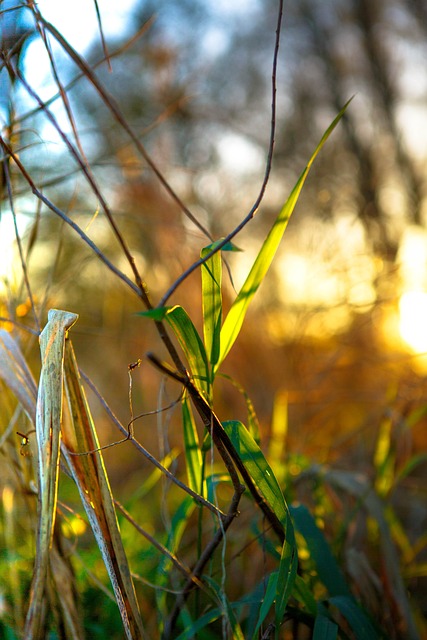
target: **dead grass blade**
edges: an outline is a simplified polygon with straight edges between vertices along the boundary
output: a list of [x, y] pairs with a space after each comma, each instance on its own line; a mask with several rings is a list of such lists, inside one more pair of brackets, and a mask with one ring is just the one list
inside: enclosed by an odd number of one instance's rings
[[66, 311], [50, 310], [48, 316], [48, 322], [40, 336], [40, 345], [42, 360], [42, 367], [36, 407], [36, 433], [38, 453], [38, 522], [35, 567], [30, 596], [30, 603], [26, 619], [24, 636], [28, 640], [42, 638], [45, 622], [47, 577], [55, 523], [58, 482], [59, 450], [60, 433], [62, 413], [63, 361], [65, 339], [68, 329], [77, 321], [77, 315]]
[[[43, 601], [43, 607], [37, 612], [41, 622], [40, 631], [44, 633], [45, 622], [44, 624], [45, 615], [48, 609], [56, 610], [58, 623], [64, 630], [64, 638], [71, 640], [78, 640], [84, 637], [81, 625], [81, 614], [78, 609], [74, 577], [67, 550], [63, 548], [63, 541], [59, 528], [56, 528], [52, 546], [49, 555], [49, 561], [51, 585]], [[0, 376], [19, 401], [19, 405], [24, 410], [32, 424], [36, 426], [36, 413], [37, 387], [31, 372], [17, 343], [8, 332], [0, 329]], [[14, 488], [19, 492], [31, 491], [31, 487], [25, 487], [20, 485]], [[3, 442], [9, 434], [5, 431], [0, 441]], [[13, 551], [13, 539], [8, 546]], [[20, 595], [16, 593], [16, 599]]]
[[36, 383], [18, 345], [10, 334], [3, 329], [0, 329], [0, 376], [4, 381], [6, 385], [15, 395], [31, 422], [35, 424], [37, 389]]
[[[73, 348], [71, 342], [66, 342], [64, 367], [67, 398], [71, 419], [69, 424], [63, 424], [63, 438], [62, 451], [78, 488], [85, 509], [108, 572], [112, 584], [127, 638], [134, 640], [145, 637], [133, 582], [120, 533], [111, 491], [101, 452], [93, 450], [99, 449], [99, 443], [82, 384]], [[88, 455], [74, 455], [72, 454], [93, 451]]]

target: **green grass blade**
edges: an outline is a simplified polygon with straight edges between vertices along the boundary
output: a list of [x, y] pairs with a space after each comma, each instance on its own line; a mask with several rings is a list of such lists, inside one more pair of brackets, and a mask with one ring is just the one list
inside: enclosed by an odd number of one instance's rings
[[276, 604], [275, 611], [276, 633], [276, 639], [278, 640], [280, 628], [289, 598], [293, 590], [297, 574], [298, 562], [298, 558], [292, 522], [288, 514], [285, 531], [285, 540], [283, 544], [281, 557], [279, 567], [276, 589]]
[[269, 577], [267, 585], [260, 609], [257, 623], [253, 633], [251, 637], [253, 640], [257, 640], [259, 631], [265, 620], [274, 602], [276, 596], [277, 584], [278, 572], [276, 571], [269, 575]]
[[232, 640], [245, 640], [242, 630], [233, 611], [233, 605], [229, 601], [226, 595], [220, 586], [209, 576], [204, 576], [204, 581], [209, 584], [210, 588], [214, 591], [215, 595], [221, 606], [223, 613], [226, 617], [230, 627], [231, 635], [226, 637], [234, 638]]
[[316, 566], [319, 577], [328, 590], [330, 596], [340, 595], [351, 596], [351, 593], [344, 576], [322, 532], [317, 526], [313, 517], [304, 505], [300, 505], [296, 507], [291, 507], [291, 512], [297, 529], [305, 539], [312, 559]]
[[182, 307], [177, 305], [171, 308], [165, 318], [172, 328], [188, 361], [195, 385], [209, 398], [210, 380], [207, 356], [204, 346], [195, 326], [186, 312]]
[[354, 634], [354, 638], [360, 638], [364, 640], [378, 640], [380, 636], [366, 615], [353, 598], [344, 596], [335, 596], [329, 599], [329, 602], [337, 607], [342, 615], [345, 617]]
[[316, 600], [310, 587], [306, 584], [301, 576], [297, 574], [295, 581], [294, 588], [292, 594], [294, 598], [304, 605], [305, 608], [311, 615], [316, 616], [317, 614], [318, 606]]
[[276, 588], [276, 628], [278, 628], [283, 616], [290, 595], [294, 586], [297, 568], [297, 553], [293, 525], [285, 499], [273, 471], [260, 448], [242, 423], [237, 421], [223, 422], [224, 428], [254, 482], [263, 496], [284, 526], [285, 530], [285, 539], [280, 560]]
[[274, 474], [263, 453], [251, 435], [243, 424], [238, 421], [225, 421], [223, 426], [247, 470], [263, 496], [284, 526], [286, 527], [289, 518], [289, 514], [283, 494]]
[[[197, 493], [202, 493], [202, 471], [203, 465], [202, 454], [200, 448], [198, 435], [190, 403], [187, 394], [184, 394], [182, 401], [183, 433], [184, 437], [185, 453], [188, 482], [190, 488]], [[202, 495], [205, 495], [204, 490]]]
[[316, 157], [342, 117], [350, 101], [348, 101], [325, 132], [316, 148], [307, 165], [290, 194], [286, 202], [264, 242], [247, 278], [229, 311], [223, 325], [221, 332], [221, 346], [219, 358], [215, 368], [215, 372], [224, 360], [234, 343], [240, 331], [249, 305], [265, 276], [273, 260], [294, 209], [307, 176]]
[[[220, 351], [220, 337], [222, 318], [222, 294], [221, 290], [222, 280], [222, 260], [221, 251], [218, 251], [205, 262], [201, 267], [202, 287], [203, 326], [205, 346], [212, 368], [218, 360]], [[213, 243], [201, 251], [201, 258], [203, 258], [214, 249], [217, 243]]]
[[[165, 546], [172, 553], [176, 552], [196, 506], [194, 499], [190, 496], [186, 496], [176, 509], [171, 521], [167, 540]], [[156, 575], [156, 586], [159, 587], [156, 591], [156, 606], [159, 622], [159, 630], [163, 632], [164, 623], [168, 616], [169, 612], [167, 597], [167, 592], [162, 590], [160, 587], [166, 587], [170, 581], [171, 561], [167, 556], [162, 556], [159, 563]]]
[[182, 633], [175, 640], [194, 640], [197, 633], [203, 629], [212, 622], [213, 622], [219, 619], [221, 615], [221, 610], [217, 608], [209, 611], [203, 615], [186, 627]]
[[185, 310], [179, 304], [172, 307], [162, 307], [135, 314], [140, 316], [150, 318], [158, 322], [166, 320], [171, 327], [186, 357], [196, 387], [209, 399], [210, 389], [210, 378], [208, 360], [205, 348], [196, 328]]
[[338, 626], [332, 621], [327, 617], [323, 615], [316, 616], [314, 628], [313, 633], [313, 640], [336, 640], [338, 633]]

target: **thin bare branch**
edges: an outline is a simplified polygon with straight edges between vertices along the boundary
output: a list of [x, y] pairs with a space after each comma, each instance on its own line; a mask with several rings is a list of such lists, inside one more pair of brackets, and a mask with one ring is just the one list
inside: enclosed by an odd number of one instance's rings
[[[161, 471], [169, 479], [181, 489], [187, 493], [196, 500], [199, 504], [208, 508], [211, 512], [220, 517], [225, 518], [227, 515], [214, 505], [192, 490], [178, 479], [151, 454], [143, 446], [136, 438], [127, 438], [139, 452], [143, 454], [146, 459]], [[123, 434], [127, 436], [129, 432], [121, 423], [99, 391], [90, 379], [84, 372], [80, 370], [80, 374], [94, 393], [95, 393], [104, 409], [112, 421], [119, 429]]]
[[185, 270], [164, 295], [159, 303], [159, 307], [164, 306], [171, 296], [184, 281], [197, 269], [211, 258], [214, 254], [222, 249], [225, 245], [233, 240], [249, 222], [253, 219], [257, 212], [263, 199], [269, 180], [271, 171], [273, 156], [275, 139], [276, 121], [276, 108], [277, 74], [278, 58], [283, 12], [283, 0], [280, 0], [277, 20], [272, 70], [272, 97], [270, 127], [270, 137], [264, 177], [257, 197], [250, 210], [244, 218], [222, 241], [218, 243], [214, 249], [203, 257], [192, 264], [189, 268]]
[[109, 53], [107, 47], [105, 39], [103, 27], [102, 23], [101, 14], [99, 8], [98, 0], [94, 0], [95, 9], [97, 18], [100, 35], [101, 42], [105, 60], [107, 61], [109, 71], [112, 71], [111, 61]]
[[52, 24], [45, 20], [38, 10], [35, 10], [37, 18], [59, 43], [95, 88], [117, 121], [123, 129], [130, 137], [138, 151], [144, 159], [172, 200], [176, 203], [181, 210], [204, 235], [213, 241], [213, 237], [207, 229], [201, 224], [190, 210], [183, 202], [158, 167], [127, 121], [113, 98], [107, 92], [94, 73], [93, 70], [79, 54], [58, 31]]
[[38, 95], [26, 81], [21, 72], [17, 71], [17, 74], [21, 82], [27, 91], [38, 103], [59, 134], [88, 181], [94, 193], [97, 197], [103, 210], [124, 253], [134, 275], [136, 283], [141, 292], [140, 296], [148, 309], [152, 307], [149, 299], [146, 286], [142, 279], [136, 266], [135, 261], [116, 223], [113, 215], [104, 197], [97, 184], [89, 165], [85, 161], [66, 135], [62, 130], [53, 114], [44, 104], [44, 103]]
[[196, 388], [191, 379], [180, 376], [179, 372], [174, 372], [168, 364], [161, 361], [153, 354], [149, 353], [147, 357], [159, 370], [184, 385], [188, 392], [198, 413], [202, 420], [205, 427], [211, 436], [224, 462], [232, 480], [236, 494], [242, 485], [236, 476], [234, 465], [238, 470], [256, 503], [263, 513], [282, 543], [285, 539], [285, 533], [283, 525], [269, 505], [259, 492], [232, 442], [214, 411]]
[[171, 613], [165, 624], [163, 636], [164, 640], [169, 640], [180, 612], [183, 606], [194, 588], [196, 583], [201, 578], [204, 568], [211, 558], [223, 539], [226, 532], [238, 514], [238, 508], [244, 489], [242, 486], [241, 490], [234, 493], [227, 515], [217, 530], [213, 537], [206, 546], [194, 567], [191, 576], [187, 581], [181, 593], [177, 598]]
[[10, 179], [9, 164], [10, 158], [5, 158], [2, 163], [3, 173], [6, 184], [10, 208], [12, 215], [14, 224], [15, 236], [18, 248], [25, 286], [30, 303], [37, 329], [37, 332], [40, 333], [41, 329], [37, 312], [35, 307], [34, 298], [29, 280], [27, 266], [25, 258], [21, 239], [18, 228], [11, 183]]
[[29, 185], [34, 195], [40, 200], [54, 213], [67, 223], [94, 252], [108, 268], [128, 286], [141, 298], [144, 292], [131, 280], [109, 260], [106, 256], [80, 227], [60, 209], [55, 205], [43, 194], [39, 190], [36, 186], [30, 175], [20, 160], [3, 138], [0, 135], [0, 144], [3, 148], [5, 154], [9, 155], [17, 165], [22, 175]]

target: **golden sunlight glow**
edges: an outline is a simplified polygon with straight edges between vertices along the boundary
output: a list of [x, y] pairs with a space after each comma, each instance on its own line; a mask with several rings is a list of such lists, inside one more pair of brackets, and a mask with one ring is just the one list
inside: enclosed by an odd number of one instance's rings
[[427, 293], [420, 291], [408, 291], [401, 296], [399, 306], [399, 325], [400, 333], [404, 341], [417, 353], [427, 352]]

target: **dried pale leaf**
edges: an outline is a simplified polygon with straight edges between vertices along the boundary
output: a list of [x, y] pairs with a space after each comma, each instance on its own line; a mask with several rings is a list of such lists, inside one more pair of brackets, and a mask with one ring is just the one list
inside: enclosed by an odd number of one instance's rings
[[68, 330], [76, 321], [78, 316], [72, 313], [53, 309], [49, 311], [48, 322], [40, 336], [40, 344], [42, 364], [36, 411], [36, 431], [38, 454], [38, 522], [35, 567], [30, 596], [30, 603], [27, 615], [24, 633], [26, 640], [35, 640], [41, 637], [44, 619], [40, 612], [45, 609], [46, 582], [55, 521], [58, 483], [59, 447], [62, 412], [63, 380], [63, 362], [65, 338]]
[[0, 329], [0, 378], [2, 378], [8, 388], [13, 392], [32, 423], [35, 424], [37, 390], [37, 386], [17, 343], [11, 335], [3, 329]]
[[56, 532], [49, 558], [50, 574], [56, 595], [58, 614], [62, 622], [61, 626], [64, 630], [64, 637], [68, 640], [84, 640], [85, 636], [82, 624], [82, 613], [79, 609], [76, 602], [77, 598], [76, 596], [77, 590], [75, 579], [69, 556], [68, 549], [64, 552], [58, 532], [58, 528], [56, 528]]
[[[127, 638], [137, 640], [144, 637], [144, 632], [132, 578], [121, 538], [112, 495], [101, 451], [94, 451], [99, 448], [99, 443], [82, 384], [71, 342], [67, 340], [64, 365], [67, 397], [72, 423], [63, 425], [63, 439], [62, 450], [77, 486], [90, 523], [99, 547], [111, 581]], [[70, 452], [90, 452], [94, 452], [88, 455], [75, 456]]]

